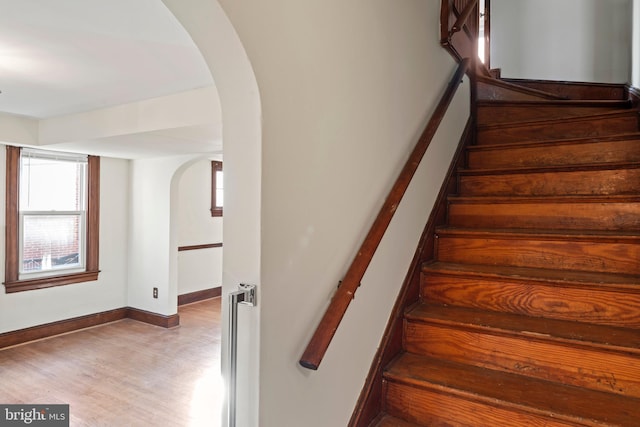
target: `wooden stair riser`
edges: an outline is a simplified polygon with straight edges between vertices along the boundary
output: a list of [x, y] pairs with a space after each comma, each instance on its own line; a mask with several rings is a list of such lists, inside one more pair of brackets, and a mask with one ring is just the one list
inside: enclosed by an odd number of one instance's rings
[[443, 262], [470, 264], [501, 265], [506, 266], [617, 273], [622, 274], [640, 274], [640, 246], [637, 241], [605, 241], [597, 238], [577, 240], [561, 237], [538, 237], [531, 235], [524, 239], [503, 235], [470, 236], [450, 234], [438, 237], [436, 260]]
[[542, 105], [520, 104], [522, 105], [484, 105], [478, 106], [477, 113], [477, 119], [478, 125], [485, 125], [501, 123], [510, 123], [528, 121], [549, 119], [572, 118], [588, 115], [607, 113], [612, 111], [612, 107], [582, 106]]
[[628, 114], [611, 117], [578, 119], [550, 122], [535, 122], [526, 124], [479, 127], [477, 138], [477, 145], [512, 143], [528, 141], [541, 141], [559, 139], [596, 137], [635, 132], [639, 130], [637, 113], [633, 112]]
[[451, 325], [441, 325], [410, 321], [405, 321], [405, 347], [407, 351], [427, 356], [525, 376], [600, 391], [634, 397], [640, 397], [640, 357], [620, 352], [612, 352], [595, 348], [579, 347], [566, 343], [555, 342], [544, 337], [529, 336], [526, 331], [519, 334], [502, 334]]
[[463, 174], [459, 178], [459, 190], [461, 195], [466, 196], [553, 196], [576, 195], [594, 196], [601, 195], [637, 195], [640, 187], [640, 168], [634, 169], [579, 170], [520, 173], [488, 173], [484, 175]]
[[455, 201], [449, 204], [449, 225], [455, 227], [506, 228], [541, 229], [585, 230], [640, 230], [640, 196], [636, 202], [592, 202], [548, 201], [519, 202], [515, 199], [511, 202], [497, 201], [488, 198], [487, 202], [475, 201], [471, 202]]
[[615, 163], [640, 162], [640, 136], [638, 139], [615, 141], [565, 143], [549, 144], [531, 144], [513, 147], [506, 145], [502, 147], [492, 147], [485, 149], [479, 146], [469, 150], [467, 154], [467, 168], [472, 169], [509, 169], [527, 167], [568, 166]]
[[523, 279], [499, 280], [490, 278], [441, 275], [431, 273], [422, 275], [422, 299], [426, 302], [506, 313], [620, 327], [640, 329], [640, 290], [635, 291], [611, 290], [596, 285], [580, 287], [537, 282]]
[[386, 392], [385, 400], [387, 412], [398, 417], [426, 426], [469, 427], [469, 426], [480, 427], [510, 426], [515, 427], [574, 427], [580, 424], [563, 421], [540, 415], [526, 412], [506, 405], [502, 406], [495, 402], [489, 403], [475, 400], [473, 396], [459, 396], [438, 388], [430, 389], [415, 387], [409, 385], [392, 382], [387, 382], [385, 386]]

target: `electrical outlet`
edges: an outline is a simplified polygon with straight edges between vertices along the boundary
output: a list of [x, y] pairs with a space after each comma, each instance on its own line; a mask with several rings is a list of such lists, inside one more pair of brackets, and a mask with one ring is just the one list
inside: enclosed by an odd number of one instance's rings
[[153, 289], [153, 298], [157, 299], [158, 297], [158, 289], [159, 288], [155, 287]]

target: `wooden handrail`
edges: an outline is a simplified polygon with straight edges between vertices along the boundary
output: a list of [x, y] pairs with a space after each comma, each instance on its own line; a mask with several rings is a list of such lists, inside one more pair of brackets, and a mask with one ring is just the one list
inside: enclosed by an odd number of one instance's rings
[[388, 227], [428, 147], [454, 96], [457, 89], [469, 67], [470, 60], [466, 57], [460, 63], [452, 79], [449, 83], [433, 114], [398, 177], [361, 246], [351, 264], [344, 278], [333, 297], [325, 313], [306, 348], [299, 362], [305, 368], [316, 370], [325, 354], [332, 339], [370, 263], [372, 258]]
[[465, 7], [456, 20], [449, 33], [449, 38], [455, 33], [461, 31], [463, 27], [466, 23], [469, 17], [473, 11], [477, 4], [477, 0], [472, 0], [467, 3]]

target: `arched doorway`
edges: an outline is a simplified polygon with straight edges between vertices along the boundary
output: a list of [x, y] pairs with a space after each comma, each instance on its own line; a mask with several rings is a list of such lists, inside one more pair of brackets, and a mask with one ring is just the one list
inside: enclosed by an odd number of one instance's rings
[[[190, 34], [205, 59], [213, 76], [219, 94], [222, 113], [225, 168], [225, 202], [223, 280], [223, 299], [241, 283], [251, 283], [260, 286], [260, 206], [261, 176], [261, 112], [259, 94], [256, 79], [243, 47], [234, 29], [218, 2], [214, 0], [200, 0], [188, 3], [180, 0], [162, 0]], [[241, 341], [238, 364], [241, 368], [238, 377], [238, 391], [237, 419], [238, 425], [258, 425], [259, 320], [260, 316], [260, 302], [241, 317], [246, 335]], [[227, 310], [223, 303], [223, 375], [226, 375]]]

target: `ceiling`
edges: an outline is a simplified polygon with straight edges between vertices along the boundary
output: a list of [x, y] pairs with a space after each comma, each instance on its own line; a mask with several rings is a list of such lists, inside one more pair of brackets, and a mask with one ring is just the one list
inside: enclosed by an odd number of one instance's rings
[[[115, 107], [125, 105], [132, 107], [152, 99], [169, 104], [173, 96], [180, 96], [194, 89], [213, 87], [213, 80], [204, 59], [186, 31], [160, 0], [0, 0], [0, 113], [5, 119], [11, 115], [25, 116], [41, 123], [54, 123], [62, 121], [70, 128], [88, 111], [94, 116], [111, 117]], [[111, 135], [96, 137], [84, 135], [82, 139], [74, 139], [75, 131], [68, 129], [68, 137], [51, 143], [41, 136], [36, 144], [53, 148], [83, 151], [116, 157], [135, 158], [202, 152], [222, 152], [219, 110], [213, 109], [210, 122], [200, 110], [201, 120], [171, 121], [170, 127], [139, 125], [136, 132], [121, 132], [114, 130]], [[196, 109], [199, 103], [186, 103]], [[217, 98], [217, 91], [207, 91]], [[167, 104], [165, 114], [169, 114], [170, 108]], [[219, 104], [216, 98], [211, 104]]]

